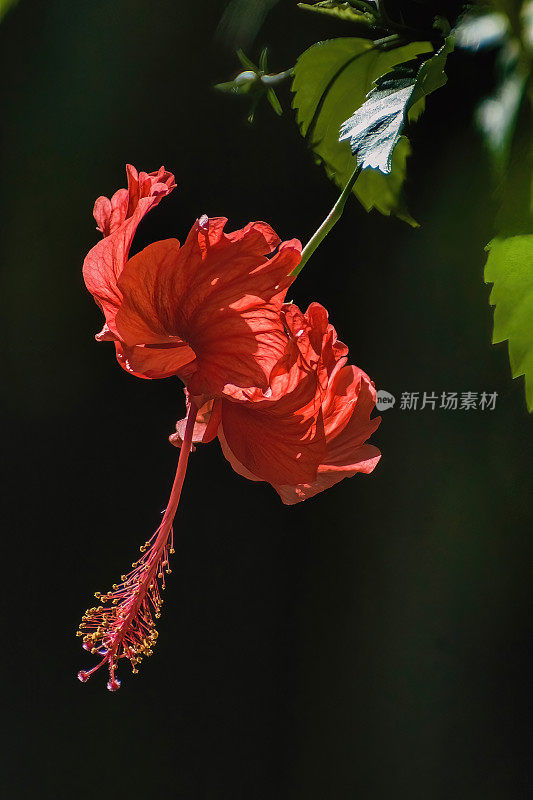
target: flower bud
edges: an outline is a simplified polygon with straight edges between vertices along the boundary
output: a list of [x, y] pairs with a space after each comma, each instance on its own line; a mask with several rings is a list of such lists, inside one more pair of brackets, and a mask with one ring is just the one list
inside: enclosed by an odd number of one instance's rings
[[246, 70], [239, 74], [234, 80], [234, 84], [237, 86], [242, 86], [248, 83], [252, 83], [256, 81], [258, 77], [256, 73], [250, 70]]

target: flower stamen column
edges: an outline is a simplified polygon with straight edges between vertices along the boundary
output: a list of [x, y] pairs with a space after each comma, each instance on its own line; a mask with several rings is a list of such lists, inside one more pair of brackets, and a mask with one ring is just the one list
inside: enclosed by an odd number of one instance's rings
[[85, 649], [102, 656], [100, 662], [90, 670], [81, 670], [78, 674], [79, 681], [86, 682], [91, 675], [107, 663], [109, 671], [107, 687], [110, 691], [116, 691], [122, 685], [116, 676], [117, 661], [121, 658], [127, 658], [130, 662], [134, 673], [138, 672], [137, 666], [145, 656], [151, 655], [158, 635], [155, 620], [159, 618], [162, 603], [161, 590], [165, 588], [165, 573], [170, 574], [169, 555], [173, 553], [173, 523], [179, 502], [186, 472], [189, 454], [191, 450], [195, 422], [198, 410], [195, 404], [191, 401], [188, 411], [183, 442], [169, 501], [160, 526], [146, 544], [141, 547], [141, 558], [132, 565], [132, 571], [126, 575], [121, 575], [121, 584], [114, 584], [112, 590], [104, 594], [98, 592], [94, 594], [103, 604], [87, 610], [83, 617], [77, 636], [83, 636]]

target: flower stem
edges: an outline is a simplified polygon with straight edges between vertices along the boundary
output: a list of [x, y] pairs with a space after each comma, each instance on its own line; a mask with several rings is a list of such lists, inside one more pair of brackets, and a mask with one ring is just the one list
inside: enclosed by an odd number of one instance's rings
[[361, 167], [357, 165], [340, 195], [335, 204], [328, 215], [303, 249], [301, 260], [297, 267], [289, 274], [296, 277], [301, 271], [309, 259], [342, 215], [347, 200], [355, 183], [361, 172]]
[[188, 411], [183, 442], [180, 452], [178, 463], [168, 505], [163, 518], [162, 526], [169, 517], [172, 522], [175, 515], [181, 494], [185, 477], [189, 455], [191, 450], [194, 427], [198, 409], [194, 402], [191, 399]]
[[281, 83], [285, 80], [289, 78], [294, 76], [294, 67], [284, 71], [276, 74], [268, 74], [262, 75], [260, 79], [263, 84], [267, 86], [275, 86]]

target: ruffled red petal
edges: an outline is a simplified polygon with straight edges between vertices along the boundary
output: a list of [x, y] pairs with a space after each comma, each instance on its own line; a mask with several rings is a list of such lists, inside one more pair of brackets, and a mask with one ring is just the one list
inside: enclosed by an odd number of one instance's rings
[[175, 188], [174, 176], [162, 167], [155, 173], [138, 173], [132, 165], [127, 165], [128, 189], [120, 189], [109, 199], [105, 197], [98, 198], [94, 207], [94, 216], [98, 226], [104, 237], [86, 256], [83, 267], [83, 273], [86, 285], [105, 315], [107, 330], [114, 334], [114, 319], [121, 300], [121, 294], [117, 287], [117, 281], [126, 263], [133, 238], [138, 225], [144, 216]]
[[266, 388], [272, 368], [285, 352], [287, 335], [279, 312], [285, 293], [292, 280], [289, 274], [300, 259], [301, 244], [295, 240], [283, 243], [272, 257], [266, 258], [279, 241], [271, 228], [263, 223], [251, 223], [243, 229], [226, 235], [223, 231], [226, 220], [201, 218], [195, 225], [181, 249], [177, 240], [158, 241], [130, 259], [119, 280], [118, 286], [123, 298], [116, 319], [116, 330], [126, 345], [189, 346], [197, 356], [178, 373], [193, 395], [215, 395], [223, 393], [225, 385]]
[[381, 457], [380, 451], [374, 446], [369, 444], [350, 451], [349, 464], [323, 464], [319, 466], [316, 480], [310, 483], [293, 486], [287, 485], [273, 485], [285, 505], [293, 505], [314, 496], [339, 482], [345, 478], [353, 476], [358, 473], [369, 473], [373, 471]]
[[239, 402], [224, 400], [222, 404], [222, 421], [219, 435], [226, 456], [236, 471], [242, 473], [242, 466], [257, 478], [272, 483], [300, 483], [312, 481], [316, 477], [318, 466], [324, 458], [326, 444], [322, 416], [316, 390], [316, 375], [310, 374], [305, 376], [293, 392], [275, 401]]
[[[358, 472], [371, 472], [380, 459], [379, 449], [364, 443], [380, 424], [380, 418], [371, 419], [370, 414], [375, 405], [376, 393], [373, 384], [363, 371], [346, 363], [347, 347], [339, 341], [325, 309], [314, 302], [303, 315], [295, 305], [285, 304], [282, 312], [288, 335], [288, 344], [284, 356], [273, 371], [268, 392], [256, 390], [250, 393], [232, 388], [222, 406], [222, 422], [218, 434], [224, 454], [238, 473], [250, 479], [270, 481], [285, 504], [295, 504]], [[307, 437], [306, 426], [318, 436]], [[307, 450], [301, 444], [311, 442], [313, 447]], [[310, 477], [301, 479], [305, 469]]]
[[150, 379], [157, 379], [175, 376], [195, 357], [194, 351], [184, 343], [169, 347], [153, 345], [137, 345], [131, 347], [116, 340], [117, 360], [124, 370], [135, 376]]
[[273, 485], [285, 504], [294, 504], [313, 496], [342, 480], [358, 473], [371, 473], [381, 458], [380, 452], [374, 445], [364, 444], [381, 423], [381, 417], [370, 418], [370, 414], [375, 404], [376, 395], [374, 387], [367, 375], [355, 366], [343, 366], [343, 359], [333, 374], [322, 407], [326, 437], [326, 450], [324, 459], [319, 466], [316, 479], [310, 482], [303, 482], [297, 485]]

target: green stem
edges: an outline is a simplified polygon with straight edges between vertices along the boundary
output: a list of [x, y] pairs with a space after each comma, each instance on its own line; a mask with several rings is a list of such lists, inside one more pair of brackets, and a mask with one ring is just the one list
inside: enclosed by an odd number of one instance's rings
[[357, 165], [338, 199], [328, 215], [303, 249], [301, 260], [297, 267], [291, 272], [291, 276], [297, 276], [315, 251], [342, 215], [347, 200], [355, 183], [361, 172], [361, 167]]
[[281, 83], [286, 79], [294, 76], [294, 67], [284, 71], [276, 74], [268, 74], [262, 75], [260, 79], [263, 84], [267, 86], [275, 86]]

